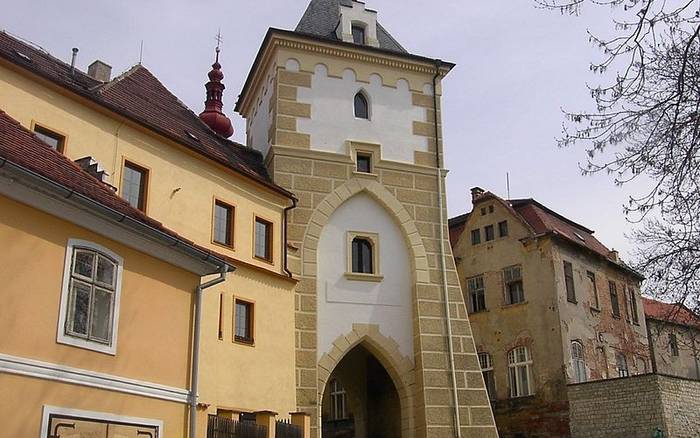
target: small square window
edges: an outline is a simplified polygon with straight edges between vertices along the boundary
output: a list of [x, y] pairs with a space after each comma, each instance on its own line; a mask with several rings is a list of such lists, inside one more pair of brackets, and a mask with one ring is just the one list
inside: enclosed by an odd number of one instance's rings
[[371, 154], [357, 153], [357, 172], [366, 173], [372, 173], [372, 158]]
[[499, 237], [507, 237], [509, 233], [508, 226], [508, 222], [506, 221], [501, 221], [503, 222], [499, 222], [498, 226], [499, 230]]
[[253, 303], [237, 299], [235, 299], [235, 341], [251, 345], [254, 343], [253, 330], [254, 307]]
[[226, 246], [233, 247], [234, 223], [234, 207], [218, 200], [214, 204], [214, 234], [213, 238], [214, 242]]
[[487, 208], [489, 209], [489, 213], [494, 213], [495, 210], [493, 205], [491, 205]]
[[476, 229], [471, 231], [471, 237], [472, 245], [477, 245], [481, 243], [481, 233], [480, 229]]
[[495, 233], [493, 224], [485, 227], [485, 239], [488, 243], [488, 241], [493, 241], [495, 238]]
[[122, 196], [131, 206], [145, 212], [146, 207], [149, 170], [125, 160], [122, 175], [122, 187], [121, 192]]
[[64, 151], [65, 141], [65, 136], [62, 135], [42, 126], [35, 124], [34, 127], [34, 132], [37, 137], [41, 140], [49, 145], [52, 149], [56, 150], [61, 153], [65, 152]]
[[263, 219], [256, 217], [255, 222], [255, 257], [272, 263], [272, 223]]
[[484, 208], [481, 208], [481, 215], [484, 216], [487, 214], [487, 210], [484, 206]]

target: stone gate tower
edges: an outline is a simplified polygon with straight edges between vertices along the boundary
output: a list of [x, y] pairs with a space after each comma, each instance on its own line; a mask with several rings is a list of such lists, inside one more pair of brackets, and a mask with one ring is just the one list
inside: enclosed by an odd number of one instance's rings
[[408, 53], [377, 21], [377, 13], [356, 0], [312, 0], [295, 31], [269, 29], [236, 107], [247, 120], [248, 144], [263, 153], [276, 183], [296, 193], [299, 205], [289, 213], [287, 236], [288, 268], [299, 281], [296, 293], [296, 365], [297, 406], [311, 415], [316, 436], [397, 437], [497, 437], [449, 244], [444, 191], [440, 113], [441, 81], [455, 65]]

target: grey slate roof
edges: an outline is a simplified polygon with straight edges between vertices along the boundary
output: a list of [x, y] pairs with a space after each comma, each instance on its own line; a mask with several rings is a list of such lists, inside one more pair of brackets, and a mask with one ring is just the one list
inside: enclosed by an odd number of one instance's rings
[[[295, 32], [317, 36], [334, 40], [339, 40], [335, 32], [340, 20], [340, 6], [352, 6], [352, 0], [312, 0], [295, 30]], [[380, 23], [377, 23], [377, 38], [381, 49], [402, 53], [408, 53], [389, 33]]]

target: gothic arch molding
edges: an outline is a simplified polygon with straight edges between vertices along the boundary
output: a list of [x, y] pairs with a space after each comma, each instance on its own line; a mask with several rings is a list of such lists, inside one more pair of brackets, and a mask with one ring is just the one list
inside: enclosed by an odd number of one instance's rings
[[412, 438], [414, 434], [415, 419], [413, 414], [415, 381], [414, 366], [412, 361], [400, 353], [398, 344], [391, 338], [382, 335], [377, 325], [369, 324], [353, 324], [352, 331], [337, 338], [333, 344], [332, 349], [321, 357], [318, 368], [318, 400], [322, 400], [325, 389], [333, 372], [347, 354], [360, 345], [367, 349], [381, 364], [390, 376], [399, 396], [401, 411], [401, 420], [402, 438]]
[[430, 283], [427, 254], [418, 230], [412, 218], [408, 212], [392, 193], [376, 181], [362, 178], [355, 178], [348, 181], [326, 196], [314, 211], [306, 231], [303, 244], [302, 277], [316, 278], [317, 264], [317, 251], [320, 237], [323, 229], [336, 209], [349, 199], [360, 193], [368, 194], [387, 210], [397, 223], [403, 234], [411, 256], [409, 257], [413, 273], [413, 283]]

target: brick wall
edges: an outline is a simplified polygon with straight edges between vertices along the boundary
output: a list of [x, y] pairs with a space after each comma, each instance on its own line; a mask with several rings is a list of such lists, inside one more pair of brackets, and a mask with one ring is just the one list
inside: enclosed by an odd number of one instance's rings
[[572, 437], [609, 438], [651, 438], [658, 427], [664, 431], [665, 437], [682, 438], [699, 437], [700, 431], [700, 382], [665, 376], [649, 374], [627, 378], [593, 382], [568, 386], [570, 413], [570, 424]]

